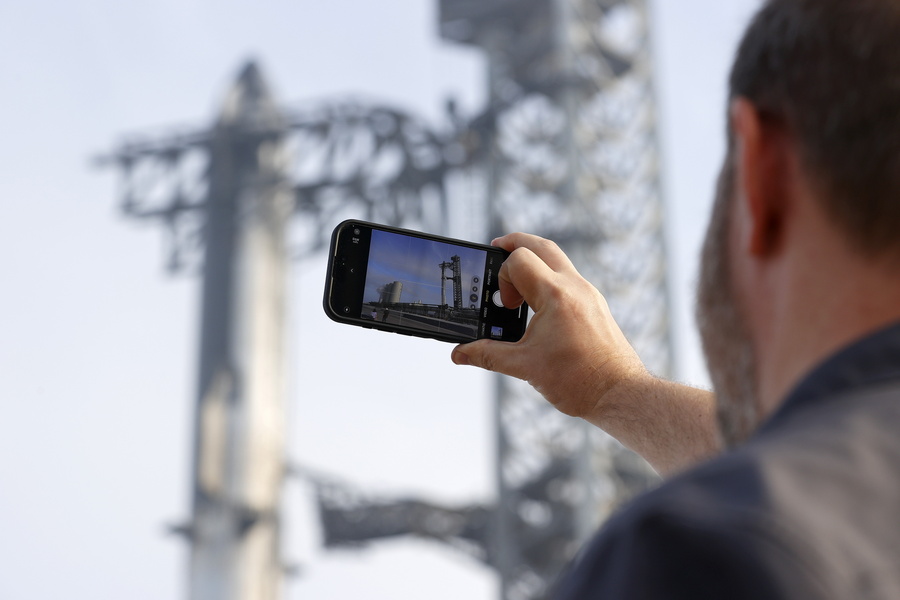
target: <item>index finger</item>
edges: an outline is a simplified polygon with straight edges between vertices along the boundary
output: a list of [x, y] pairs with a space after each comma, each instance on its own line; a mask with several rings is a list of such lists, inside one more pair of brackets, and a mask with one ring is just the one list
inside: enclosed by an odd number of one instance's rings
[[559, 274], [555, 271], [540, 257], [527, 247], [520, 247], [513, 250], [511, 254], [502, 265], [498, 273], [501, 295], [506, 306], [516, 306], [520, 304], [522, 299], [536, 312], [541, 310], [547, 300], [547, 296], [556, 284]]
[[576, 271], [575, 267], [568, 257], [556, 243], [548, 239], [535, 235], [518, 232], [505, 235], [492, 241], [492, 245], [500, 247], [511, 253], [518, 248], [524, 248], [532, 252], [554, 271], [561, 273]]

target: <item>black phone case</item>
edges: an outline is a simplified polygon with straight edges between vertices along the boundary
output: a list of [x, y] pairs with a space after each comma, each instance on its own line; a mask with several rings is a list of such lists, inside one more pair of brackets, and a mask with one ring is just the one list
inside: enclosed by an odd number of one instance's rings
[[[378, 320], [346, 315], [333, 306], [332, 301], [335, 285], [335, 278], [343, 276], [341, 260], [337, 255], [339, 236], [348, 228], [356, 226], [378, 229], [388, 232], [487, 251], [489, 259], [493, 256], [502, 256], [503, 261], [510, 254], [504, 250], [492, 246], [369, 222], [354, 219], [341, 222], [334, 230], [331, 237], [323, 303], [323, 307], [327, 316], [335, 322], [406, 335], [454, 343], [466, 343], [489, 336], [474, 338], [449, 332], [427, 332], [411, 327], [400, 325], [383, 323]], [[517, 341], [524, 333], [527, 321], [527, 306], [524, 302], [520, 309], [508, 309], [492, 306], [490, 301], [485, 301], [482, 306], [485, 316], [500, 314], [500, 310], [507, 311], [503, 316], [503, 325], [513, 322], [515, 327], [512, 337], [507, 337], [502, 341]], [[518, 318], [514, 318], [511, 313], [516, 310]], [[495, 270], [499, 270], [499, 262]]]

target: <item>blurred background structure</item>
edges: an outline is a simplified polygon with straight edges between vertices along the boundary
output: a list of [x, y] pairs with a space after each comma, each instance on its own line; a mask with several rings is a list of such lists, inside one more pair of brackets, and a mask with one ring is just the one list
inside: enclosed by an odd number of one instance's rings
[[[286, 389], [284, 372], [287, 296], [288, 226], [293, 215], [303, 223], [298, 246], [304, 254], [322, 250], [340, 214], [384, 222], [439, 227], [446, 221], [447, 205], [443, 179], [449, 166], [444, 156], [450, 145], [404, 113], [381, 107], [358, 105], [319, 106], [309, 111], [284, 113], [271, 94], [258, 66], [251, 61], [241, 70], [213, 127], [158, 139], [127, 142], [99, 163], [118, 167], [121, 174], [121, 203], [124, 213], [132, 218], [161, 221], [169, 234], [169, 269], [175, 273], [192, 265], [202, 273], [200, 349], [192, 477], [193, 503], [191, 520], [172, 529], [186, 538], [191, 548], [188, 598], [195, 600], [281, 598], [282, 578], [287, 568], [281, 556], [280, 493], [288, 464], [284, 444]], [[357, 520], [353, 541], [359, 542], [361, 529], [385, 518], [378, 512]], [[328, 540], [346, 541], [328, 528], [334, 519], [322, 518]], [[322, 517], [340, 513], [325, 505]]]
[[[447, 191], [450, 170], [472, 170], [485, 181], [482, 190], [463, 204], [469, 213], [482, 216], [490, 238], [515, 229], [537, 233], [561, 243], [579, 270], [603, 290], [627, 334], [652, 369], [668, 376], [671, 358], [662, 208], [647, 13], [643, 0], [548, 0], [502, 3], [443, 0], [440, 5], [441, 33], [450, 41], [478, 46], [488, 57], [488, 105], [471, 120], [449, 105], [450, 129], [442, 136], [400, 112], [368, 106], [325, 107], [310, 114], [283, 115], [254, 62], [243, 67], [212, 129], [144, 143], [126, 142], [108, 161], [121, 168], [123, 210], [134, 218], [162, 220], [171, 234], [171, 269], [180, 268], [193, 245], [202, 252], [203, 296], [193, 469], [194, 500], [191, 521], [179, 527], [191, 545], [189, 597], [193, 600], [273, 600], [281, 597], [280, 492], [286, 457], [283, 445], [287, 228], [293, 212], [316, 234], [299, 244], [319, 251], [339, 214], [440, 232], [457, 204]], [[461, 545], [499, 573], [501, 600], [545, 599], [563, 567], [616, 503], [651, 484], [653, 472], [601, 434], [560, 415], [527, 386], [498, 375], [495, 385], [498, 501], [492, 506], [452, 511], [425, 503], [373, 504], [319, 493], [326, 542], [336, 546], [408, 533]], [[295, 182], [291, 154], [303, 169], [303, 179]], [[484, 230], [465, 234], [483, 239]]]
[[[723, 76], [735, 35], [755, 2], [670, 5], [636, 1], [564, 0], [473, 2], [443, 0], [424, 10], [419, 4], [337, 6], [330, 26], [315, 25], [319, 9], [298, 6], [293, 20], [280, 7], [250, 6], [211, 19], [222, 29], [220, 43], [196, 45], [195, 23], [210, 11], [199, 5], [137, 5], [126, 15], [112, 6], [68, 7], [48, 23], [40, 9], [0, 5], [7, 72], [20, 78], [2, 122], [16, 143], [6, 144], [0, 220], [5, 271], [35, 294], [27, 304], [8, 296], [0, 314], [8, 376], [0, 389], [11, 417], [0, 425], [3, 518], [1, 597], [50, 598], [84, 589], [85, 597], [183, 597], [184, 586], [171, 544], [158, 546], [155, 525], [184, 508], [179, 486], [191, 481], [192, 517], [170, 527], [191, 541], [190, 597], [542, 598], [558, 569], [613, 504], [646, 483], [646, 470], [611, 442], [550, 409], [525, 386], [449, 365], [446, 345], [333, 326], [320, 314], [322, 244], [337, 221], [352, 215], [485, 241], [498, 231], [525, 229], [557, 239], [609, 299], [615, 314], [654, 371], [703, 381], [695, 345], [673, 345], [668, 296], [654, 73], [669, 116], [669, 206], [678, 326], [685, 330], [685, 294], [718, 158]], [[147, 284], [152, 257], [128, 253], [135, 240], [97, 210], [105, 191], [78, 161], [133, 122], [176, 122], [210, 90], [197, 81], [229, 67], [220, 49], [234, 43], [236, 62], [252, 48], [290, 74], [289, 94], [272, 94], [254, 62], [246, 64], [210, 127], [183, 127], [125, 139], [107, 159], [121, 170], [121, 206], [128, 217], [165, 224], [169, 269], [204, 273], [195, 410], [184, 411], [191, 366], [190, 282]], [[335, 96], [324, 82], [337, 75], [388, 101], [351, 100], [279, 105], [281, 97]], [[438, 22], [446, 56], [462, 56], [464, 68], [444, 57], [416, 72], [398, 31], [435, 48]], [[393, 541], [410, 534], [443, 543], [491, 567], [486, 571], [410, 542]], [[70, 133], [42, 152], [41, 171], [27, 159], [48, 125], [64, 123]], [[314, 546], [352, 547], [387, 539], [379, 551], [321, 556]], [[712, 84], [685, 76], [685, 67], [713, 57]], [[417, 99], [414, 82], [431, 101], [453, 93], [442, 112]], [[650, 62], [652, 24], [669, 33], [654, 40], [663, 69]], [[299, 557], [299, 577], [282, 586], [282, 569]], [[696, 48], [697, 14], [711, 21]], [[40, 241], [55, 240], [67, 253], [47, 253]], [[141, 53], [166, 31], [155, 57]], [[335, 44], [358, 48], [346, 63]], [[263, 24], [266, 35], [249, 33], [247, 22]], [[40, 577], [45, 564], [54, 564], [57, 578]], [[78, 61], [98, 67], [76, 77]], [[289, 273], [287, 258], [308, 256]], [[290, 44], [307, 49], [282, 59]], [[42, 236], [22, 223], [43, 222]], [[285, 473], [297, 484], [280, 489]], [[178, 67], [204, 74], [177, 76]], [[306, 508], [315, 496], [320, 514]]]
[[[477, 47], [486, 57], [488, 99], [486, 109], [469, 124], [465, 136], [472, 148], [470, 165], [485, 176], [483, 203], [473, 212], [486, 215], [487, 239], [512, 231], [529, 231], [558, 242], [582, 274], [604, 293], [616, 318], [651, 370], [670, 376], [672, 355], [655, 102], [647, 4], [642, 0], [538, 0], [511, 2], [440, 1], [441, 33], [445, 40]], [[498, 498], [488, 550], [489, 562], [499, 573], [502, 600], [540, 599], [549, 597], [553, 582], [584, 541], [617, 503], [652, 483], [651, 470], [586, 423], [574, 423], [556, 411], [525, 383], [500, 376], [495, 381]]]

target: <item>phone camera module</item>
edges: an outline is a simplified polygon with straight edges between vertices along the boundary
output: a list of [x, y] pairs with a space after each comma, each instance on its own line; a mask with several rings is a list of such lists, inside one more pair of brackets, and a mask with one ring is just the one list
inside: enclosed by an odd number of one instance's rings
[[348, 306], [344, 306], [343, 308], [343, 312], [346, 314], [348, 314], [350, 311], [350, 307]]
[[354, 228], [353, 230], [353, 234], [357, 236], [360, 235], [361, 231], [359, 228]]

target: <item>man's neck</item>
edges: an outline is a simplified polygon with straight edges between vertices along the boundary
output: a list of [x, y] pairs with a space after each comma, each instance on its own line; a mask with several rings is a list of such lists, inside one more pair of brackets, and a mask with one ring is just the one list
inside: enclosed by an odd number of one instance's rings
[[769, 415], [781, 404], [789, 393], [812, 369], [841, 348], [889, 324], [900, 320], [900, 266], [887, 260], [869, 260], [839, 243], [832, 243], [819, 239], [786, 263], [782, 278], [783, 291], [773, 308], [766, 336], [758, 346], [760, 408], [764, 415]]

